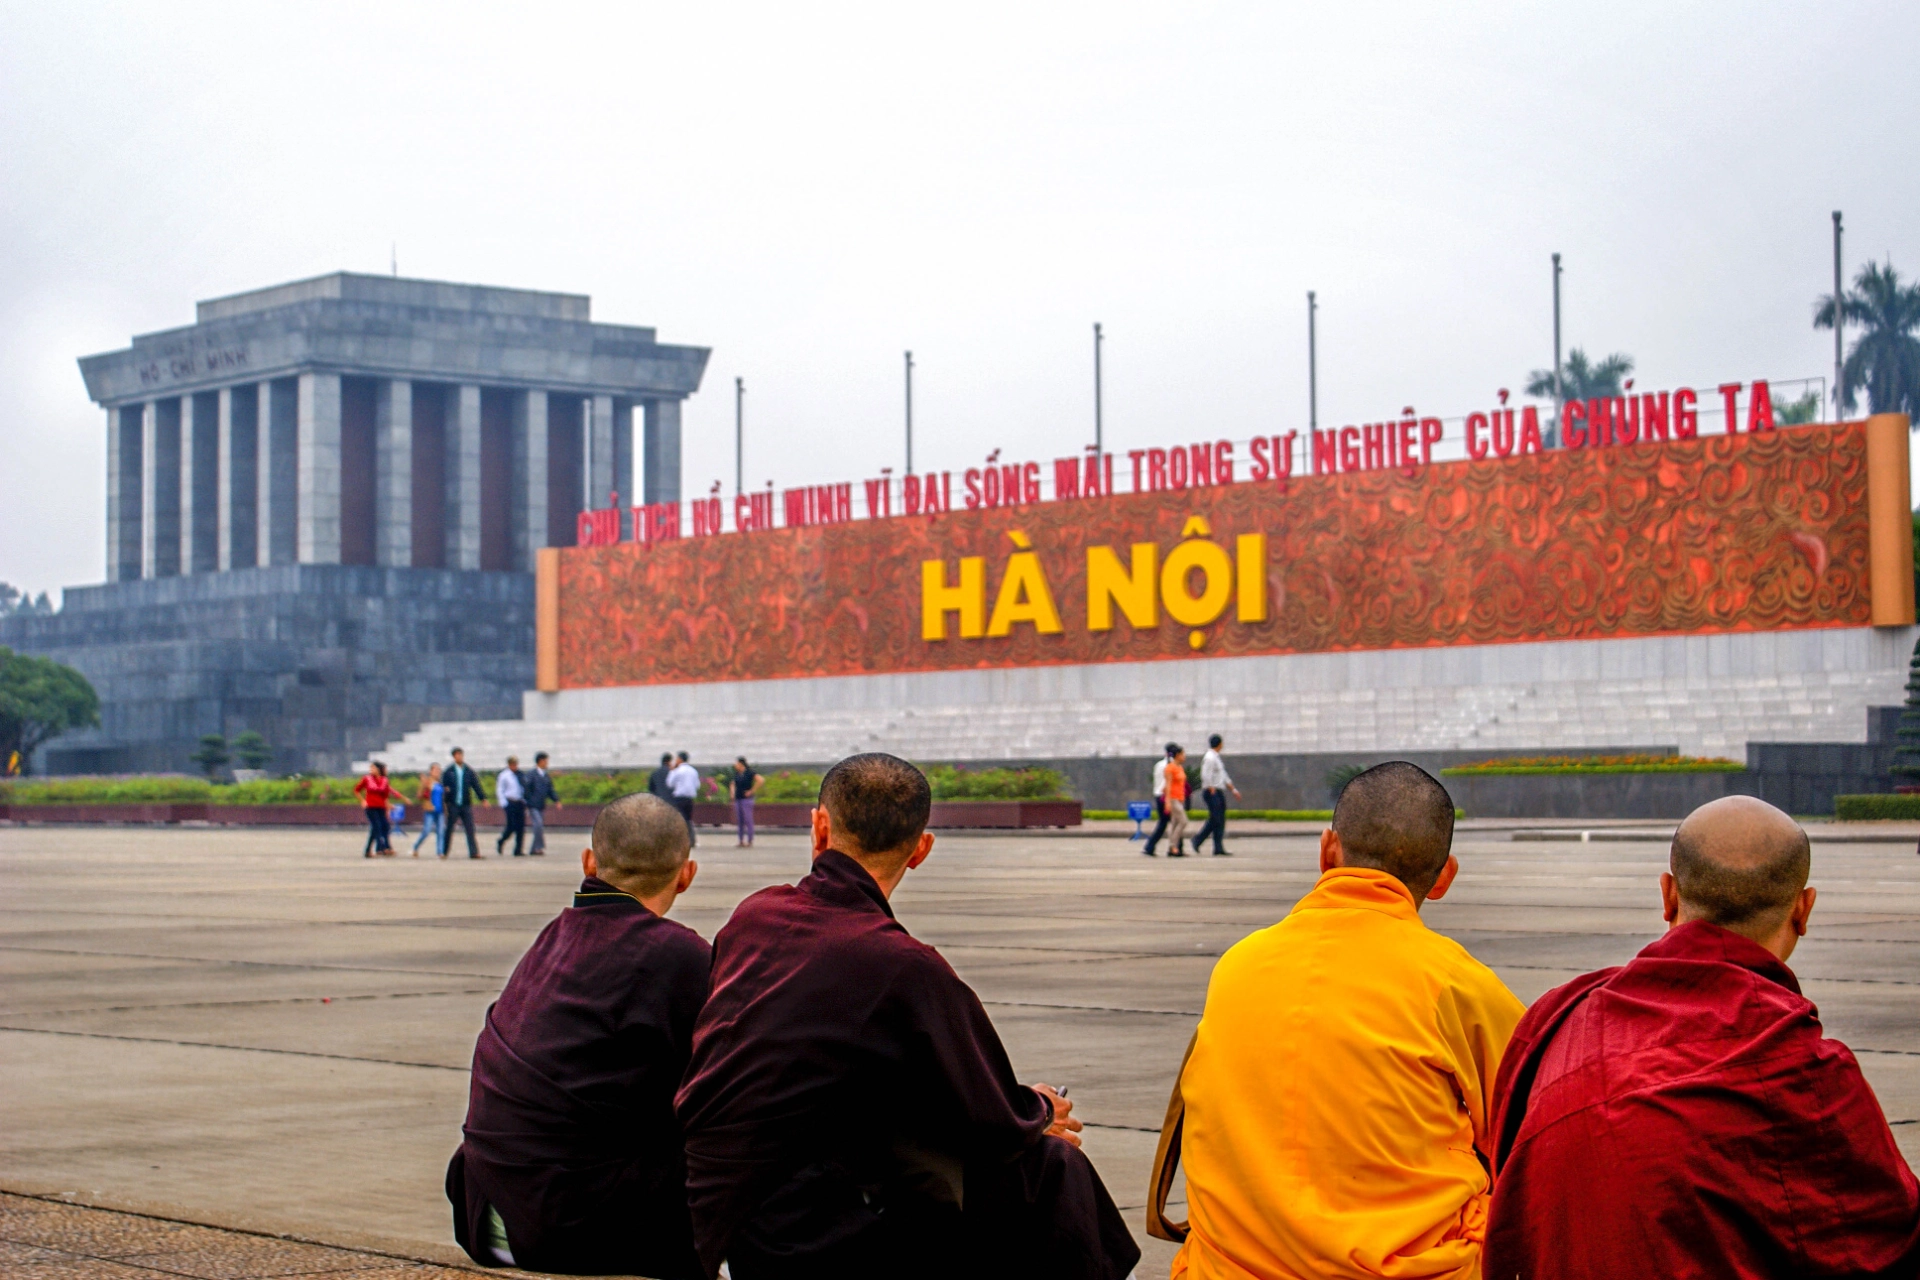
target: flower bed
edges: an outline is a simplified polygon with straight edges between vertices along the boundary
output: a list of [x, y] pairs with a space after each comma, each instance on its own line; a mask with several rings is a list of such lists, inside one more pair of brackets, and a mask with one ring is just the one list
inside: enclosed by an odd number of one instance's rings
[[1746, 765], [1730, 759], [1642, 754], [1609, 756], [1562, 756], [1514, 757], [1446, 767], [1441, 770], [1442, 776], [1501, 776], [1663, 773], [1703, 773], [1744, 772]]

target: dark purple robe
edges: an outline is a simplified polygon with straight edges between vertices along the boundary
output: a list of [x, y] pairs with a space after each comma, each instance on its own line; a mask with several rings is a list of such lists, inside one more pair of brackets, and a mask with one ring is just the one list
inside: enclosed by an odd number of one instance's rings
[[798, 885], [769, 888], [744, 900], [715, 940], [712, 991], [695, 1030], [692, 1060], [677, 1103], [687, 1142], [689, 1202], [698, 1250], [710, 1276], [727, 1259], [734, 1280], [970, 1275], [1045, 1276], [1052, 1280], [1115, 1280], [1130, 1271], [1140, 1254], [1092, 1167], [1072, 1145], [1047, 1135], [1051, 1105], [1018, 1079], [980, 1001], [934, 949], [913, 939], [894, 918], [880, 887], [855, 860], [829, 849]]
[[1495, 1179], [1484, 1262], [1486, 1276], [1538, 1280], [1598, 1280], [1641, 1275], [1683, 1278], [1912, 1277], [1920, 1273], [1920, 1187], [1901, 1156], [1875, 1097], [1847, 1046], [1827, 1037], [1789, 967], [1752, 940], [1699, 920], [1674, 928], [1623, 967], [1590, 974], [1543, 996], [1520, 1021], [1501, 1065], [1496, 1092]]
[[487, 1205], [501, 1214], [515, 1262], [526, 1269], [579, 1274], [636, 1273], [671, 1280], [699, 1275], [686, 1212], [683, 1151], [672, 1099], [686, 1065], [695, 1018], [706, 995], [711, 949], [694, 931], [655, 915], [635, 898], [596, 878], [587, 878], [569, 907], [540, 933], [491, 1007], [475, 1050], [464, 1139], [447, 1172], [457, 1240], [479, 1263], [497, 1265], [484, 1246]]

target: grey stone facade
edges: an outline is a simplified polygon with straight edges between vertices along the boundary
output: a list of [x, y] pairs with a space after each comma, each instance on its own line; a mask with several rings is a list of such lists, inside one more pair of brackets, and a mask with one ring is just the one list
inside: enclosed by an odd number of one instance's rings
[[65, 661], [85, 674], [102, 697], [101, 728], [64, 736], [45, 747], [36, 773], [188, 772], [200, 734], [258, 731], [275, 750], [273, 770], [344, 773], [351, 760], [429, 719], [512, 716], [534, 674], [534, 589], [529, 574], [299, 565], [67, 589], [64, 609], [50, 616], [0, 618], [0, 645]]
[[680, 403], [699, 388], [709, 351], [659, 343], [652, 328], [593, 323], [587, 296], [340, 273], [199, 303], [195, 325], [135, 337], [128, 348], [79, 360], [88, 393], [107, 412], [107, 585], [69, 589], [59, 616], [0, 620], [0, 644], [72, 663], [102, 694], [102, 729], [51, 743], [40, 766], [67, 773], [184, 769], [202, 733], [258, 730], [279, 750], [275, 768], [343, 771], [352, 760], [431, 718], [515, 717], [533, 677], [533, 562], [541, 547], [572, 545], [582, 508], [680, 500]]
[[709, 353], [703, 348], [660, 344], [653, 329], [592, 323], [587, 297], [338, 273], [198, 304], [195, 325], [136, 337], [129, 348], [80, 360], [89, 395], [107, 410], [109, 582], [298, 563], [528, 572], [539, 547], [572, 544], [575, 514], [621, 493], [623, 504], [680, 500], [680, 403], [698, 388]]

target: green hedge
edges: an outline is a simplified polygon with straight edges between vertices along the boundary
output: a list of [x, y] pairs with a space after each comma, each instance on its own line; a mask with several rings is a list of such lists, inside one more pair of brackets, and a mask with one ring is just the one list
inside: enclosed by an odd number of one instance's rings
[[1484, 776], [1729, 772], [1744, 772], [1745, 764], [1728, 759], [1634, 754], [1611, 756], [1563, 756], [1517, 757], [1446, 767], [1441, 770], [1442, 776]]
[[[0, 804], [47, 804], [208, 803], [226, 805], [291, 804], [357, 804], [353, 778], [301, 777], [216, 786], [188, 775], [148, 777], [88, 778], [0, 783]], [[925, 768], [936, 801], [1066, 799], [1065, 779], [1058, 771], [1044, 768], [990, 768], [970, 770], [945, 765]], [[648, 771], [554, 773], [556, 793], [562, 803], [600, 804], [647, 788]], [[784, 771], [769, 775], [758, 797], [762, 801], [811, 803], [818, 799], [821, 773]], [[723, 799], [729, 796], [727, 767], [702, 778], [701, 799]], [[393, 774], [394, 794], [413, 809], [421, 778], [416, 774]], [[494, 774], [486, 771], [482, 776], [491, 794]]]
[[212, 788], [203, 778], [170, 777], [90, 778], [0, 783], [0, 802], [15, 804], [76, 804], [205, 802]]
[[1844, 821], [1883, 820], [1920, 820], [1920, 794], [1859, 794], [1835, 796], [1835, 818]]

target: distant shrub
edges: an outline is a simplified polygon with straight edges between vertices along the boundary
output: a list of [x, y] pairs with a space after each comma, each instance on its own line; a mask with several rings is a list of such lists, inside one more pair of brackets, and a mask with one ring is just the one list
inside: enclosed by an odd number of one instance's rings
[[1441, 770], [1442, 776], [1668, 773], [1735, 772], [1745, 771], [1745, 764], [1730, 759], [1642, 754], [1609, 756], [1562, 756], [1514, 757], [1446, 767]]
[[1859, 794], [1835, 796], [1835, 817], [1843, 821], [1894, 820], [1920, 820], [1920, 794]]
[[15, 804], [129, 804], [206, 802], [215, 788], [204, 779], [182, 776], [137, 776], [82, 778], [18, 782], [0, 784], [0, 802]]
[[1056, 770], [1044, 767], [967, 769], [948, 765], [923, 766], [935, 801], [1042, 799], [1068, 799], [1065, 777]]
[[[318, 776], [302, 776], [292, 778], [260, 780], [235, 784], [231, 786], [211, 788], [206, 798], [210, 803], [224, 805], [309, 804], [328, 805], [347, 805], [360, 803], [352, 789], [356, 779]], [[403, 775], [391, 776], [396, 796], [401, 802], [411, 806], [418, 781]]]
[[552, 774], [557, 796], [562, 803], [603, 804], [628, 794], [646, 791], [649, 771], [617, 771], [602, 773], [567, 772]]
[[811, 804], [817, 802], [822, 773], [783, 771], [775, 774], [768, 775], [756, 799], [761, 801]]

